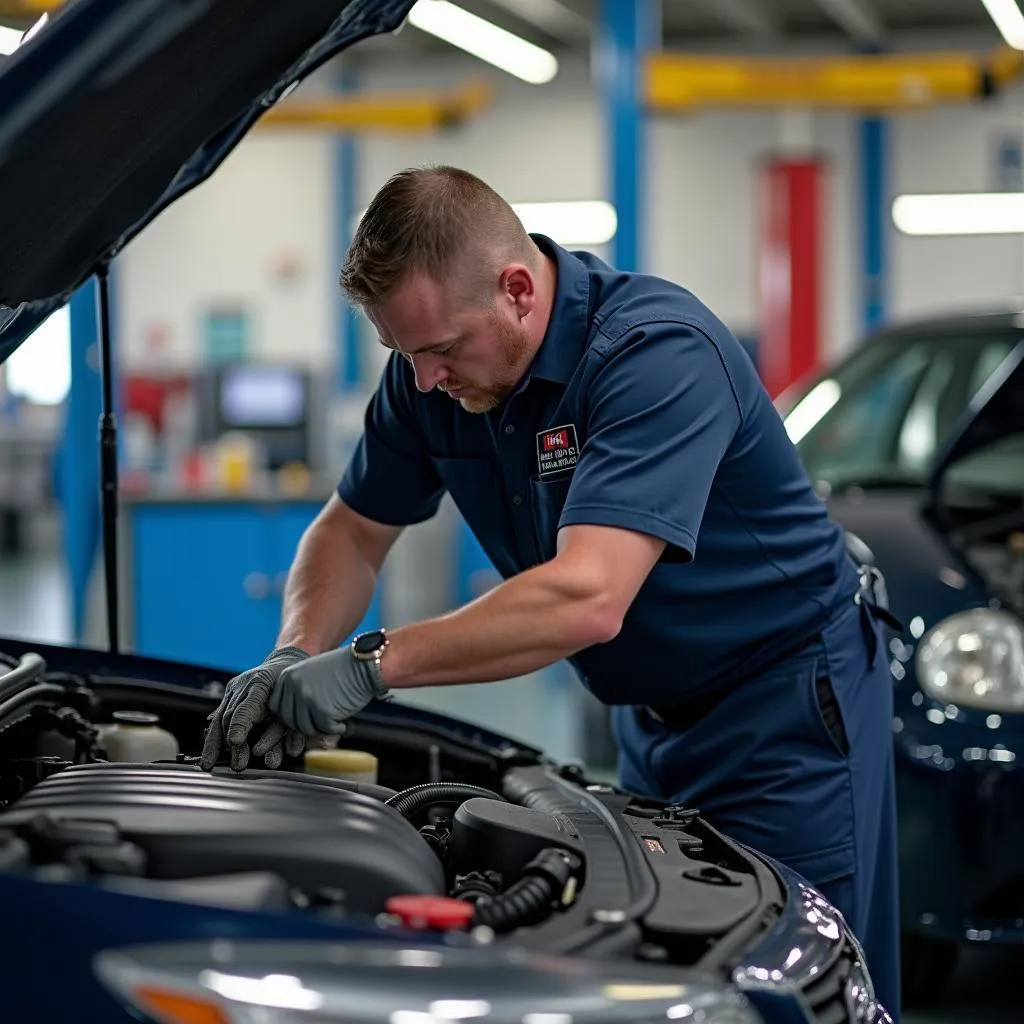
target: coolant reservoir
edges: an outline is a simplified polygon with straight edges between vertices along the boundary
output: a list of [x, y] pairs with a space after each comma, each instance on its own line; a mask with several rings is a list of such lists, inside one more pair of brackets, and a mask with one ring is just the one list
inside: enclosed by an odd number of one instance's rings
[[304, 759], [304, 769], [307, 774], [318, 775], [359, 783], [376, 784], [378, 761], [376, 757], [368, 752], [346, 749], [312, 749], [305, 752]]
[[179, 745], [173, 734], [159, 727], [159, 718], [155, 714], [138, 711], [119, 711], [113, 713], [114, 724], [101, 729], [101, 737], [109, 760], [113, 762], [148, 762], [175, 758], [179, 751]]

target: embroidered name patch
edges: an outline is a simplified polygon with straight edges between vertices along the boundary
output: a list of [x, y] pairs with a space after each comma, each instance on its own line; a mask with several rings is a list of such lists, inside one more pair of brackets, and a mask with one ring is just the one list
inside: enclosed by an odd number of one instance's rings
[[541, 477], [574, 468], [578, 460], [578, 446], [575, 426], [571, 423], [540, 432], [536, 435], [538, 472]]

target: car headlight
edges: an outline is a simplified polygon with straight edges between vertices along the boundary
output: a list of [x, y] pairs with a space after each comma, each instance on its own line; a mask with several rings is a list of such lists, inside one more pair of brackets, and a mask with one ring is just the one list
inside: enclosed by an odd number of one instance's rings
[[363, 943], [222, 941], [137, 946], [99, 952], [93, 967], [104, 984], [123, 1004], [164, 1024], [343, 1024], [354, 1020], [368, 1024], [604, 1024], [664, 1024], [676, 1020], [715, 1024], [765, 1024], [744, 994], [704, 974], [667, 970], [661, 967], [562, 957], [511, 949]]
[[922, 689], [928, 696], [945, 703], [1003, 711], [1024, 711], [1024, 626], [1019, 619], [1004, 611], [992, 609], [974, 609], [952, 615], [941, 621], [924, 636], [916, 656], [918, 681]]

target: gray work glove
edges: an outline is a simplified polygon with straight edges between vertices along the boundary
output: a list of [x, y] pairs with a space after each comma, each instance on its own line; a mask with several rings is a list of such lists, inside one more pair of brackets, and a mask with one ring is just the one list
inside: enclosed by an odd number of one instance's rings
[[[311, 658], [308, 653], [297, 647], [287, 646], [273, 650], [261, 665], [241, 673], [228, 682], [220, 705], [210, 717], [200, 762], [201, 768], [206, 771], [212, 770], [226, 741], [230, 749], [232, 770], [240, 772], [247, 767], [250, 757], [248, 738], [252, 727], [268, 717], [268, 699], [286, 668]], [[306, 737], [299, 732], [288, 733], [280, 723], [273, 722], [252, 749], [252, 754], [263, 757], [267, 768], [277, 768], [282, 760], [285, 748], [291, 756], [297, 756], [306, 746]]]
[[269, 709], [285, 726], [307, 737], [323, 734], [338, 735], [345, 733], [345, 721], [375, 699], [387, 699], [391, 693], [378, 681], [374, 662], [356, 659], [349, 645], [288, 666], [281, 674], [278, 684], [270, 694]]

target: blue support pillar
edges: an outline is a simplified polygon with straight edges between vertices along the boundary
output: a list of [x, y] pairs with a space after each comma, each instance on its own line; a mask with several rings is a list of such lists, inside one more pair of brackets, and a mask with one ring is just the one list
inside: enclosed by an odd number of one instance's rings
[[83, 641], [88, 584], [98, 551], [100, 532], [99, 447], [98, 434], [101, 411], [100, 367], [97, 316], [97, 287], [95, 278], [91, 278], [73, 294], [69, 304], [70, 320], [71, 382], [66, 408], [66, 417], [59, 455], [59, 485], [63, 511], [63, 541], [70, 593], [73, 639], [77, 644]]
[[628, 271], [642, 270], [644, 246], [646, 137], [644, 102], [642, 88], [644, 54], [655, 44], [660, 31], [660, 4], [655, 0], [601, 0], [597, 63], [597, 75], [605, 106], [606, 136], [610, 198], [617, 212], [617, 232], [612, 244], [612, 261], [617, 268]]
[[860, 222], [862, 226], [860, 290], [862, 305], [862, 327], [865, 332], [871, 332], [883, 324], [887, 314], [887, 287], [888, 185], [887, 176], [888, 152], [888, 123], [883, 117], [871, 116], [862, 118], [860, 123], [861, 187], [861, 211]]
[[[353, 220], [358, 212], [357, 146], [354, 136], [341, 134], [334, 142], [334, 167], [337, 252], [334, 266], [339, 271], [351, 241]], [[339, 335], [337, 388], [340, 393], [358, 389], [362, 382], [362, 369], [358, 343], [358, 327], [356, 311], [345, 300], [339, 319]], [[343, 71], [335, 80], [338, 91], [349, 91], [355, 86], [351, 75]]]

